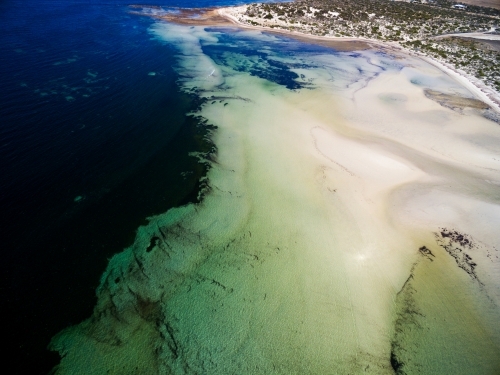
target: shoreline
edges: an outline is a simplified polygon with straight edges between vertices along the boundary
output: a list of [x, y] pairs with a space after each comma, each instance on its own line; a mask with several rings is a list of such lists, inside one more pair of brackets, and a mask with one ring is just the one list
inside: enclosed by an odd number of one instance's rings
[[[231, 12], [246, 5], [233, 7], [219, 7], [178, 9], [176, 13], [168, 13], [150, 14], [133, 11], [129, 12], [138, 15], [147, 16], [157, 19], [183, 25], [200, 26], [213, 26], [218, 27], [236, 26], [243, 29], [263, 31], [274, 34], [284, 35], [295, 39], [328, 47], [343, 51], [362, 50], [370, 48], [375, 48], [386, 52], [401, 53], [418, 58], [434, 66], [466, 87], [472, 95], [488, 104], [494, 111], [500, 113], [500, 93], [485, 84], [481, 80], [442, 61], [437, 60], [426, 54], [407, 49], [396, 42], [387, 42], [359, 37], [342, 37], [313, 35], [298, 31], [293, 31], [262, 26], [250, 25], [239, 21]], [[142, 5], [130, 5], [135, 9], [141, 9]], [[459, 36], [459, 33], [437, 37]], [[470, 32], [463, 35], [470, 36]]]
[[401, 52], [420, 59], [436, 67], [463, 85], [475, 96], [486, 103], [495, 111], [500, 113], [500, 93], [487, 86], [478, 79], [467, 74], [443, 62], [436, 60], [425, 54], [409, 50], [396, 43], [386, 42], [364, 38], [324, 36], [308, 34], [298, 31], [292, 31], [261, 26], [250, 25], [241, 23], [236, 17], [225, 11], [236, 8], [223, 7], [215, 10], [221, 17], [226, 19], [238, 26], [243, 28], [255, 30], [262, 30], [273, 33], [282, 34], [291, 37], [296, 37], [309, 40], [327, 42], [331, 43], [334, 48], [334, 44], [345, 43], [364, 43], [368, 46], [384, 49], [394, 52]]

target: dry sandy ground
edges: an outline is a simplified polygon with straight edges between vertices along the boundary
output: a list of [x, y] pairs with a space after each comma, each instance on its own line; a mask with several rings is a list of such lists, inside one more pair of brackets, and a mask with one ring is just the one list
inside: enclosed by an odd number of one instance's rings
[[499, 41], [500, 41], [500, 35], [498, 34], [490, 34], [482, 32], [479, 32], [475, 33], [465, 33], [449, 34], [437, 36], [433, 39], [439, 39], [451, 37], [456, 37], [469, 38], [482, 40]]
[[498, 0], [459, 0], [461, 1], [457, 1], [457, 3], [461, 3], [474, 5], [493, 8], [500, 9], [500, 1]]

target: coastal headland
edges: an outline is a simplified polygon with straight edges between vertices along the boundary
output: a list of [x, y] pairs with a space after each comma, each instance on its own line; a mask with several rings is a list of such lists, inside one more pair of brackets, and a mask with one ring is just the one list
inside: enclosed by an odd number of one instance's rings
[[243, 24], [237, 17], [247, 11], [241, 8], [166, 11], [136, 6], [132, 11], [159, 19], [148, 30], [154, 38], [176, 50], [178, 81], [184, 91], [199, 96], [203, 104], [192, 115], [211, 130], [208, 136], [216, 148], [212, 153], [192, 155], [210, 165], [200, 202], [179, 207], [149, 219], [149, 223], [139, 228], [134, 244], [110, 260], [97, 291], [98, 301], [91, 318], [54, 336], [50, 347], [64, 356], [55, 374], [372, 374], [492, 374], [500, 372], [500, 233], [500, 130], [497, 111], [491, 96], [439, 65], [410, 54], [393, 43], [302, 34], [294, 31]]

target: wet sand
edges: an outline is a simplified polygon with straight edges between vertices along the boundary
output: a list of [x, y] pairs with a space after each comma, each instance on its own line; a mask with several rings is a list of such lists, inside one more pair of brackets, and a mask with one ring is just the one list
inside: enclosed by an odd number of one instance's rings
[[307, 43], [313, 44], [325, 47], [332, 48], [338, 51], [357, 51], [364, 50], [370, 48], [375, 48], [372, 44], [368, 42], [360, 40], [341, 40], [339, 39], [335, 40], [324, 38], [309, 36], [303, 34], [295, 33], [283, 30], [271, 30], [273, 29], [265, 31], [271, 34], [285, 35], [290, 38]]
[[145, 8], [150, 9], [156, 9], [160, 10], [162, 8], [158, 7], [137, 5], [131, 5], [130, 8], [137, 9], [130, 12], [130, 13], [138, 15], [145, 15], [159, 20], [163, 20], [181, 25], [214, 26], [230, 26], [235, 24], [233, 22], [219, 13], [218, 8], [181, 8], [176, 10], [175, 12], [151, 14], [141, 12], [140, 10]]

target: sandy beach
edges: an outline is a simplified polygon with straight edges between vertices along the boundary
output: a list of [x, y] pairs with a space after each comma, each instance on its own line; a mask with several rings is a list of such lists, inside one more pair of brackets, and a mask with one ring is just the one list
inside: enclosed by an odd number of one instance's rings
[[202, 16], [202, 24], [228, 26], [217, 17], [234, 19], [224, 8], [199, 15], [188, 13], [174, 22], [158, 22], [149, 29], [152, 36], [176, 48], [178, 59], [176, 69], [182, 89], [205, 100], [196, 115], [215, 127], [210, 137], [218, 149], [215, 155], [197, 157], [211, 165], [202, 202], [180, 207], [149, 219], [149, 224], [139, 228], [134, 245], [111, 259], [97, 292], [98, 302], [92, 318], [57, 335], [50, 347], [65, 355], [56, 374], [150, 373], [171, 374], [470, 374], [492, 374], [500, 372], [500, 232], [500, 126], [490, 119], [494, 105], [482, 91], [441, 67], [389, 45], [377, 46], [370, 41], [340, 41], [302, 35], [293, 36], [317, 42], [318, 47], [307, 49], [297, 40], [290, 40], [247, 26], [222, 32], [195, 25]]
[[[306, 33], [262, 26], [255, 26], [239, 21], [247, 7], [244, 5], [239, 7], [219, 8], [181, 9], [177, 12], [156, 15], [152, 16], [157, 19], [184, 25], [215, 26], [223, 26], [236, 25], [242, 28], [264, 31], [271, 33], [282, 34], [295, 39], [333, 48], [340, 51], [362, 50], [368, 48], [375, 48], [385, 51], [400, 52], [421, 58], [425, 61], [434, 65], [447, 74], [458, 80], [479, 98], [487, 103], [498, 112], [500, 112], [500, 93], [487, 86], [478, 79], [445, 63], [436, 60], [423, 53], [408, 50], [393, 42], [382, 42], [375, 39], [311, 35]], [[500, 37], [496, 35], [490, 35], [482, 33], [470, 33], [468, 34], [450, 34], [442, 37], [457, 36], [496, 41]], [[131, 13], [142, 14], [138, 12]]]
[[[383, 42], [371, 39], [328, 36], [318, 36], [299, 32], [261, 26], [255, 26], [240, 22], [239, 19], [245, 11], [246, 5], [241, 7], [221, 8], [215, 10], [221, 17], [241, 27], [282, 34], [307, 41], [324, 45], [341, 50], [353, 50], [370, 46], [373, 48], [379, 48], [383, 50], [400, 51], [404, 53], [419, 57], [428, 62], [440, 68], [444, 73], [454, 77], [469, 88], [477, 97], [486, 102], [500, 113], [500, 93], [483, 84], [480, 80], [465, 73], [464, 71], [458, 70], [449, 65], [431, 58], [423, 53], [419, 53], [402, 48], [399, 44], [392, 42]], [[498, 35], [486, 35], [472, 32], [469, 36], [480, 39], [493, 40], [498, 40]], [[466, 36], [470, 34], [461, 34]], [[447, 36], [455, 36], [453, 34]]]

